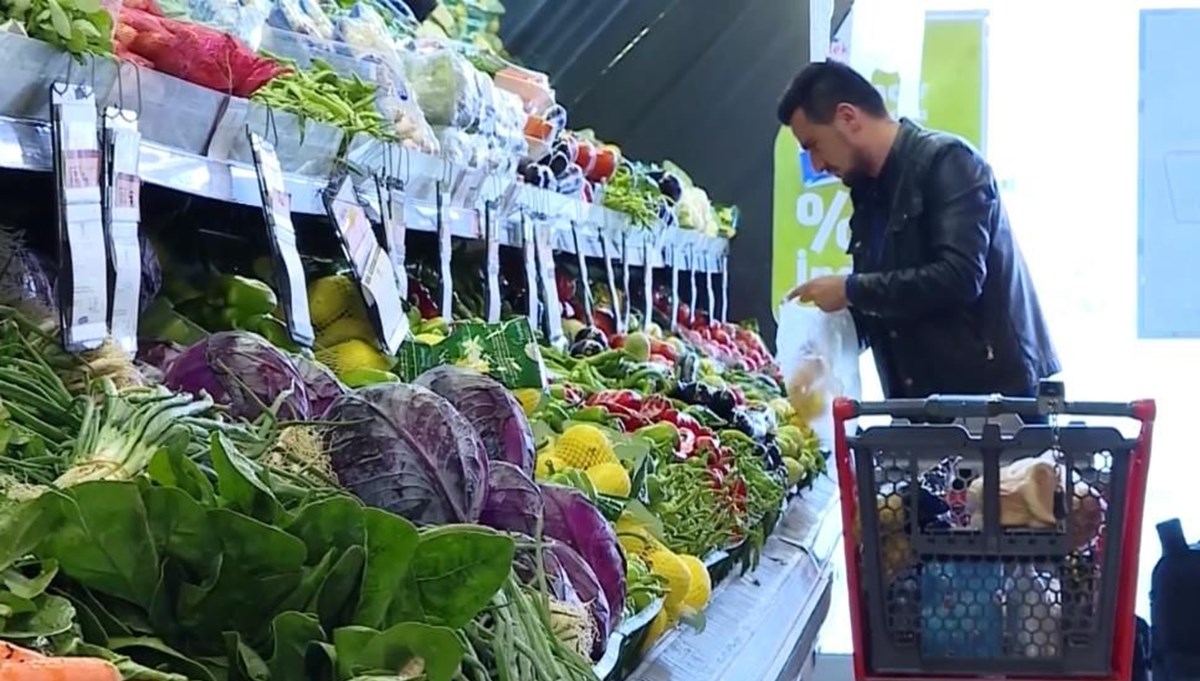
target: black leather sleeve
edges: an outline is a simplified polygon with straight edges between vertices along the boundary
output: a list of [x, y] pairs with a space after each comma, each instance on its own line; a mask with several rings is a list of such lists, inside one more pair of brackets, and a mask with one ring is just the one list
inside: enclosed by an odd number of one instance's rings
[[991, 169], [967, 146], [956, 144], [940, 151], [931, 162], [925, 180], [916, 184], [924, 193], [922, 204], [924, 216], [917, 228], [927, 230], [919, 237], [925, 242], [928, 261], [921, 266], [904, 269], [855, 275], [852, 304], [858, 314], [894, 318], [918, 318], [952, 306], [974, 302], [981, 294], [986, 276], [986, 264], [991, 238], [991, 217], [999, 206]]

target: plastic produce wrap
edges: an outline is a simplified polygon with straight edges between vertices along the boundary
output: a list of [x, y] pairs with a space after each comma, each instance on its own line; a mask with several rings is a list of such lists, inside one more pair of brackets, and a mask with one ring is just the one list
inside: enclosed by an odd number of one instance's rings
[[140, 311], [144, 312], [157, 296], [162, 287], [163, 275], [161, 265], [153, 245], [144, 235], [139, 235], [141, 262], [140, 296], [139, 303]]
[[479, 90], [479, 73], [465, 57], [443, 45], [422, 44], [415, 50], [406, 54], [405, 71], [426, 119], [431, 125], [471, 130], [481, 118], [481, 94]]
[[193, 21], [225, 31], [248, 43], [257, 44], [259, 32], [265, 24], [272, 10], [271, 0], [185, 0], [187, 16]]
[[7, 229], [0, 228], [0, 304], [13, 307], [42, 316], [57, 319], [58, 314], [55, 293], [52, 281], [41, 261], [33, 252], [27, 249], [20, 235]]
[[318, 3], [313, 0], [278, 0], [272, 10], [268, 22], [273, 27], [325, 40], [333, 40], [335, 33], [335, 26], [333, 21]]
[[813, 307], [787, 301], [780, 307], [776, 344], [778, 361], [785, 379], [788, 398], [799, 417], [808, 421], [818, 435], [827, 442], [832, 441], [832, 402], [838, 396], [858, 397], [861, 392], [861, 382], [859, 374], [859, 345], [853, 318], [848, 311], [830, 314]]
[[526, 117], [520, 97], [504, 90], [494, 89], [495, 103], [491, 169], [501, 173], [506, 173], [514, 170], [518, 159], [524, 157], [528, 152], [529, 147], [524, 135], [524, 124]]
[[335, 38], [358, 52], [383, 54], [395, 52], [395, 45], [390, 34], [388, 26], [380, 12], [367, 3], [358, 2], [348, 12], [337, 18]]
[[378, 69], [376, 81], [380, 86], [377, 104], [382, 114], [392, 122], [392, 127], [397, 139], [403, 146], [435, 156], [441, 152], [441, 143], [420, 107], [416, 94], [409, 85], [406, 75], [403, 71], [403, 62], [397, 59], [395, 64], [387, 64]]
[[488, 167], [489, 149], [489, 143], [487, 138], [452, 127], [440, 127], [434, 129], [440, 144], [443, 158], [455, 165], [473, 169], [484, 169]]

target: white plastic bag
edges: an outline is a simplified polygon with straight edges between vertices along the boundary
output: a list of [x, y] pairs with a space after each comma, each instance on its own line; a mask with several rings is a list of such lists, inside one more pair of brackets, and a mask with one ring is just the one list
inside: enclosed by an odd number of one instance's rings
[[776, 343], [777, 355], [790, 401], [797, 414], [808, 421], [825, 446], [831, 447], [833, 436], [832, 403], [836, 397], [861, 398], [861, 388], [859, 368], [860, 349], [855, 325], [850, 312], [824, 313], [815, 307], [794, 302], [784, 302], [779, 309]]

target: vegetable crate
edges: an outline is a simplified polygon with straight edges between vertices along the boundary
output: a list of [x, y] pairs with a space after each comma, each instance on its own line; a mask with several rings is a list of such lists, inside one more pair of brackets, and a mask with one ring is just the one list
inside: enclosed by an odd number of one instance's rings
[[[856, 680], [1005, 678], [1128, 681], [1132, 667], [1136, 576], [1155, 402], [1147, 401], [1122, 404], [1065, 402], [1059, 384], [1055, 397], [1020, 399], [997, 397], [945, 397], [865, 403], [845, 399], [835, 402], [835, 445], [843, 516]], [[1136, 438], [1107, 425], [1088, 425], [1071, 417], [1136, 420], [1140, 424]], [[891, 424], [847, 431], [846, 425], [861, 416], [891, 416]]]

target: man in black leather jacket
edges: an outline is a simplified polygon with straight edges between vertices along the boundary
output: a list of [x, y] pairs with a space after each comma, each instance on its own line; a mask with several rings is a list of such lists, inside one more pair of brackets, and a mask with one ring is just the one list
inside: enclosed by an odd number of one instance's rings
[[1027, 267], [1016, 243], [991, 168], [975, 149], [960, 138], [891, 118], [877, 89], [845, 64], [829, 61], [810, 64], [795, 78], [781, 99], [778, 115], [810, 155], [814, 169], [838, 175], [850, 188], [854, 212], [850, 222], [853, 275], [816, 277], [788, 294], [830, 313], [850, 307], [863, 345], [872, 349], [885, 394], [888, 398], [923, 397], [933, 394], [976, 394], [1035, 395], [1039, 381], [1061, 371]]

